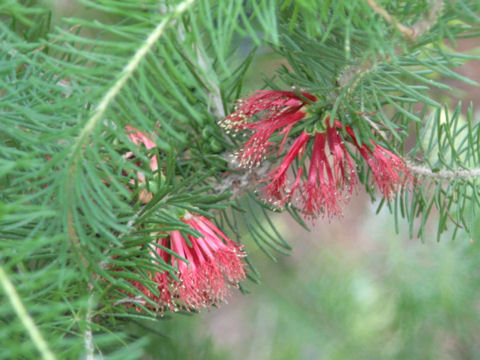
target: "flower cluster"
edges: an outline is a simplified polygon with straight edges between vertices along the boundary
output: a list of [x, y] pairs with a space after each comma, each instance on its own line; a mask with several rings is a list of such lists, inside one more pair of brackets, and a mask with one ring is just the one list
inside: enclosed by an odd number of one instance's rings
[[[351, 127], [343, 125], [337, 120], [332, 123], [327, 116], [321, 130], [309, 132], [304, 130], [295, 139], [278, 167], [273, 168], [262, 181], [265, 185], [261, 191], [263, 199], [275, 206], [282, 207], [288, 202], [299, 208], [305, 216], [313, 218], [322, 215], [328, 217], [340, 215], [342, 206], [351, 196], [358, 181], [357, 172], [345, 140], [350, 140], [373, 173], [374, 179], [383, 196], [388, 198], [410, 179], [404, 160], [371, 140], [371, 145], [360, 143]], [[278, 147], [278, 155], [282, 152], [292, 128], [308, 115], [306, 111], [309, 104], [317, 101], [315, 96], [305, 92], [298, 94], [294, 92], [266, 90], [257, 92], [251, 96], [238, 102], [235, 111], [220, 123], [228, 131], [248, 131], [253, 132], [236, 155], [242, 167], [254, 167], [260, 163], [274, 143], [274, 139], [279, 135], [284, 136]]]
[[[283, 140], [278, 151], [281, 151], [294, 124], [306, 116], [306, 113], [302, 109], [307, 104], [306, 100], [313, 102], [317, 100], [313, 95], [306, 93], [301, 93], [302, 97], [291, 91], [277, 91], [267, 90], [265, 91], [260, 91], [244, 101], [240, 100], [236, 106], [236, 111], [222, 120], [221, 124], [226, 130], [228, 134], [231, 131], [235, 133], [243, 130], [247, 130], [253, 132], [252, 136], [247, 140], [242, 149], [238, 154], [238, 159], [241, 165], [245, 167], [250, 167], [258, 165], [265, 157], [271, 144], [270, 139], [275, 132], [283, 136]], [[261, 115], [257, 121], [249, 123], [249, 119], [255, 115]]]
[[[187, 213], [179, 219], [190, 228], [191, 233], [183, 234], [178, 230], [173, 230], [159, 235], [158, 239], [149, 245], [151, 249], [151, 262], [162, 262], [176, 270], [172, 273], [161, 270], [149, 273], [150, 278], [156, 285], [156, 291], [152, 292], [146, 285], [140, 282], [131, 280], [131, 283], [156, 305], [152, 308], [162, 311], [174, 311], [180, 308], [191, 309], [197, 309], [214, 305], [226, 299], [230, 293], [230, 287], [237, 287], [239, 282], [245, 279], [245, 263], [243, 259], [245, 255], [241, 246], [228, 238], [223, 232], [204, 216]], [[154, 149], [157, 145], [138, 129], [128, 126], [124, 128], [130, 141], [137, 146], [144, 146], [149, 150]], [[157, 155], [150, 155], [149, 168], [155, 172], [159, 167]], [[139, 193], [139, 200], [144, 203], [149, 202], [153, 195]], [[145, 181], [145, 174], [137, 172], [137, 181], [142, 185]], [[136, 299], [145, 304], [147, 302]]]
[[366, 144], [359, 144], [355, 137], [353, 130], [350, 127], [346, 126], [346, 131], [350, 136], [361, 155], [367, 163], [373, 174], [375, 179], [375, 181], [383, 196], [388, 199], [397, 191], [399, 187], [405, 184], [411, 180], [411, 177], [403, 159], [379, 145], [372, 140], [370, 140], [372, 148]]
[[151, 280], [155, 282], [158, 293], [154, 293], [141, 283], [132, 280], [132, 284], [156, 304], [156, 308], [163, 312], [164, 310], [175, 311], [182, 308], [187, 309], [198, 309], [215, 305], [224, 300], [230, 295], [230, 287], [238, 287], [238, 283], [246, 278], [245, 263], [242, 259], [245, 255], [240, 245], [229, 239], [223, 232], [204, 216], [187, 213], [180, 219], [192, 229], [198, 232], [200, 236], [184, 235], [178, 230], [169, 232], [167, 237], [160, 238], [152, 246], [152, 261], [162, 260], [176, 269], [174, 276], [165, 271], [150, 273]]

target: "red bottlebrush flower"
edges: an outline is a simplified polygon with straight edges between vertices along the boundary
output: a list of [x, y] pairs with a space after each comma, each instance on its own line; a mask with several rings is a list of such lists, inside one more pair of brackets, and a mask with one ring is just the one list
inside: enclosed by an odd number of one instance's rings
[[407, 168], [403, 159], [379, 145], [370, 139], [373, 149], [366, 144], [359, 144], [352, 129], [346, 125], [345, 130], [350, 136], [361, 155], [366, 161], [372, 172], [376, 183], [384, 197], [388, 199], [402, 186], [411, 181], [411, 176]]
[[[249, 140], [245, 143], [242, 149], [239, 153], [238, 158], [240, 165], [244, 167], [253, 167], [257, 165], [262, 161], [271, 145], [270, 139], [276, 132], [284, 137], [284, 141], [281, 143], [279, 151], [280, 152], [284, 144], [293, 125], [306, 116], [306, 113], [301, 109], [308, 103], [305, 99], [315, 102], [317, 97], [305, 92], [301, 93], [303, 98], [294, 92], [290, 91], [283, 91], [266, 90], [262, 91], [258, 91], [253, 95], [245, 99], [241, 100], [237, 103], [235, 112], [231, 114], [221, 121], [221, 125], [226, 129], [227, 133], [231, 131], [236, 132], [243, 130], [251, 130], [253, 133]], [[260, 116], [258, 120], [250, 123], [249, 119], [256, 115]]]
[[[318, 132], [314, 135], [310, 135], [304, 132], [297, 138], [284, 158], [279, 167], [272, 170], [263, 181], [269, 184], [263, 190], [264, 196], [267, 201], [277, 206], [282, 206], [289, 200], [295, 205], [308, 217], [314, 217], [321, 215], [332, 217], [341, 213], [340, 205], [347, 201], [352, 192], [357, 180], [354, 165], [336, 127], [327, 126], [327, 130], [323, 132]], [[293, 184], [288, 184], [288, 171], [296, 157], [301, 162], [306, 146], [311, 138], [313, 138], [312, 154], [305, 156], [310, 162], [306, 179], [303, 179], [303, 167], [298, 168]]]
[[357, 181], [355, 167], [347, 150], [344, 143], [339, 134], [337, 128], [328, 126], [326, 132], [318, 133], [315, 135], [307, 181], [303, 185], [301, 193], [301, 198], [302, 208], [305, 214], [312, 217], [323, 214], [329, 217], [341, 215], [341, 205], [348, 201], [352, 193]]
[[[278, 167], [271, 170], [261, 182], [267, 184], [262, 188], [263, 198], [274, 206], [282, 207], [288, 202], [298, 207], [306, 217], [316, 217], [322, 215], [329, 217], [341, 214], [341, 206], [349, 199], [358, 180], [355, 165], [339, 132], [343, 126], [338, 120], [331, 125], [328, 116], [323, 130], [311, 135], [304, 131], [295, 140]], [[275, 136], [283, 136], [283, 140], [278, 140], [278, 154], [280, 154], [294, 125], [307, 116], [305, 108], [309, 103], [317, 100], [314, 95], [304, 92], [300, 95], [290, 91], [279, 91], [267, 90], [257, 92], [253, 95], [237, 103], [235, 112], [225, 118], [221, 124], [228, 132], [250, 131], [251, 135], [236, 155], [241, 167], [253, 167], [261, 162], [274, 142]], [[409, 180], [409, 174], [402, 159], [371, 140], [373, 147], [358, 143], [351, 128], [346, 126], [346, 131], [371, 169], [380, 190], [386, 198], [390, 197], [400, 185]], [[311, 142], [311, 153], [306, 153]], [[256, 115], [256, 121], [249, 120]], [[295, 172], [297, 161], [299, 165]]]
[[288, 184], [288, 175], [292, 162], [297, 158], [301, 159], [305, 149], [305, 147], [311, 137], [304, 131], [295, 141], [288, 152], [283, 159], [279, 167], [271, 171], [263, 181], [269, 183], [263, 190], [265, 200], [270, 203], [278, 207], [282, 207], [295, 193], [299, 185], [303, 169], [299, 168], [293, 185]]
[[[245, 271], [245, 263], [242, 259], [245, 255], [241, 246], [229, 239], [223, 232], [204, 216], [187, 214], [181, 220], [203, 236], [198, 237], [188, 234], [187, 239], [178, 231], [171, 231], [167, 237], [158, 240], [159, 247], [152, 246], [155, 253], [153, 259], [157, 258], [157, 255], [170, 265], [177, 269], [176, 278], [166, 272], [157, 272], [152, 274], [152, 278], [157, 284], [159, 295], [154, 295], [143, 285], [137, 282], [133, 284], [157, 304], [158, 309], [174, 311], [180, 308], [193, 309], [198, 309], [211, 306], [225, 300], [230, 294], [229, 286], [238, 287], [238, 283], [246, 278]], [[182, 258], [174, 257], [166, 248], [179, 255]]]

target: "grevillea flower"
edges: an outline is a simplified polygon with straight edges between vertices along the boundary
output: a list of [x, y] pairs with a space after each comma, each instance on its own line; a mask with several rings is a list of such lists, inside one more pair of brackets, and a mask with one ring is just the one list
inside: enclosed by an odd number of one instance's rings
[[[341, 214], [342, 205], [348, 201], [358, 180], [355, 166], [341, 134], [342, 124], [337, 120], [331, 126], [328, 116], [321, 127], [326, 130], [309, 132], [304, 131], [295, 139], [278, 167], [273, 168], [261, 182], [266, 184], [261, 191], [263, 198], [274, 206], [283, 207], [288, 201], [299, 208], [306, 217], [316, 217], [320, 215], [331, 217]], [[299, 95], [291, 91], [257, 91], [254, 95], [237, 103], [235, 112], [224, 119], [221, 124], [229, 131], [246, 131], [252, 134], [236, 155], [242, 167], [252, 167], [259, 164], [267, 154], [269, 149], [275, 142], [276, 136], [280, 135], [284, 138], [278, 143], [278, 155], [282, 152], [293, 126], [307, 116], [306, 109], [310, 103], [317, 102], [314, 95], [304, 92]], [[375, 181], [384, 197], [389, 198], [399, 187], [410, 179], [405, 163], [402, 159], [371, 140], [372, 146], [358, 142], [351, 128], [345, 125], [345, 130], [355, 146], [372, 171]], [[258, 118], [251, 121], [254, 116]]]
[[318, 132], [315, 134], [307, 180], [304, 183], [301, 194], [302, 206], [303, 210], [306, 215], [315, 216], [322, 214], [333, 216], [341, 214], [341, 207], [350, 197], [357, 182], [355, 167], [336, 126], [327, 125], [327, 130], [324, 132]]
[[371, 170], [375, 181], [380, 191], [385, 198], [391, 198], [396, 191], [402, 186], [412, 181], [410, 172], [409, 172], [403, 159], [379, 145], [370, 138], [371, 146], [363, 143], [359, 144], [352, 129], [348, 125], [344, 128], [351, 138], [361, 155], [367, 163]]
[[[294, 92], [290, 91], [283, 91], [265, 90], [263, 91], [258, 91], [253, 95], [245, 99], [238, 101], [235, 112], [234, 112], [222, 120], [221, 125], [226, 129], [227, 133], [231, 132], [248, 131], [252, 132], [251, 136], [243, 146], [238, 155], [238, 160], [241, 166], [246, 167], [253, 167], [259, 164], [263, 160], [272, 144], [269, 139], [276, 133], [283, 136], [283, 140], [278, 151], [281, 151], [288, 137], [290, 131], [295, 123], [304, 118], [307, 114], [301, 109], [308, 103], [305, 99], [311, 102], [316, 101], [316, 97], [306, 92], [302, 92], [301, 96]], [[249, 119], [258, 114], [258, 120], [250, 123]]]
[[[136, 282], [131, 283], [157, 304], [157, 309], [174, 311], [182, 308], [189, 309], [198, 309], [211, 306], [225, 300], [229, 295], [231, 286], [237, 287], [239, 282], [245, 279], [245, 263], [242, 259], [245, 255], [241, 246], [228, 238], [223, 232], [204, 216], [186, 213], [181, 220], [201, 235], [200, 236], [184, 235], [176, 230], [169, 232], [169, 236], [157, 240], [156, 244], [152, 245], [152, 261], [161, 258], [166, 263], [176, 269], [175, 277], [167, 272], [160, 272], [151, 273], [151, 279], [156, 283], [158, 294], [151, 293], [143, 284]], [[175, 257], [172, 252], [179, 254]]]
[[[279, 167], [273, 169], [263, 181], [268, 184], [263, 189], [263, 196], [269, 202], [277, 206], [283, 206], [288, 200], [298, 207], [306, 217], [315, 217], [319, 215], [330, 217], [341, 214], [341, 205], [348, 200], [357, 181], [354, 164], [336, 127], [328, 125], [325, 132], [317, 132], [313, 135], [309, 135], [304, 131], [295, 141], [283, 159]], [[303, 177], [305, 167], [299, 166], [293, 181], [288, 182], [288, 173], [293, 171], [293, 162], [296, 158], [301, 164], [309, 162], [308, 170]], [[311, 138], [313, 143], [311, 153], [305, 154], [306, 147]]]

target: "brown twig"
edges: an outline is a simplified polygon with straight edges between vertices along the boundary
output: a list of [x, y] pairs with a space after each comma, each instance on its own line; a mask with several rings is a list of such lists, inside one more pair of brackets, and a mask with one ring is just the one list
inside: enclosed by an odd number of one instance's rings
[[413, 25], [409, 27], [403, 25], [383, 8], [379, 5], [373, 0], [365, 0], [368, 4], [374, 11], [385, 19], [389, 23], [393, 25], [408, 39], [412, 40], [422, 35], [432, 27], [436, 21], [437, 16], [441, 9], [442, 9], [443, 3], [441, 0], [430, 0], [430, 9], [423, 18]]
[[410, 27], [410, 28], [413, 33], [413, 38], [416, 38], [424, 34], [435, 24], [437, 17], [441, 10], [443, 6], [443, 0], [429, 0], [430, 8], [426, 16]]
[[480, 177], [480, 168], [470, 169], [446, 170], [437, 171], [433, 171], [429, 168], [410, 162], [406, 163], [408, 169], [413, 173], [422, 176], [434, 179], [441, 180], [446, 180], [461, 179], [463, 180], [472, 178], [476, 178]]
[[371, 8], [378, 14], [382, 16], [387, 22], [395, 26], [401, 33], [410, 38], [413, 38], [414, 34], [412, 29], [408, 27], [405, 26], [398, 21], [383, 8], [379, 5], [373, 0], [366, 0], [366, 1]]
[[[438, 15], [443, 5], [442, 0], [429, 0], [430, 6], [429, 10], [421, 20], [409, 27], [405, 26], [398, 21], [384, 9], [373, 0], [365, 0], [372, 9], [373, 10], [380, 15], [389, 23], [395, 26], [407, 39], [412, 40], [419, 37], [427, 32], [435, 23]], [[364, 75], [374, 70], [376, 66], [377, 62], [369, 59], [358, 65], [348, 66], [338, 77], [338, 84], [343, 87], [349, 85], [350, 85], [349, 92], [354, 89]], [[398, 54], [402, 51], [398, 47], [395, 52]], [[384, 60], [389, 61], [392, 57], [388, 57]]]

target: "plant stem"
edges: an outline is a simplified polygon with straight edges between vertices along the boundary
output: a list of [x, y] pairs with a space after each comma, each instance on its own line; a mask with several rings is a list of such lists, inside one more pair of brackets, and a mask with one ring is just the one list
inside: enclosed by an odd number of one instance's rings
[[8, 277], [2, 266], [0, 266], [0, 282], [15, 312], [23, 324], [34, 344], [40, 353], [43, 359], [48, 360], [55, 360], [56, 358], [49, 348], [46, 342], [40, 333], [32, 318], [31, 318], [23, 304], [14, 286]]

